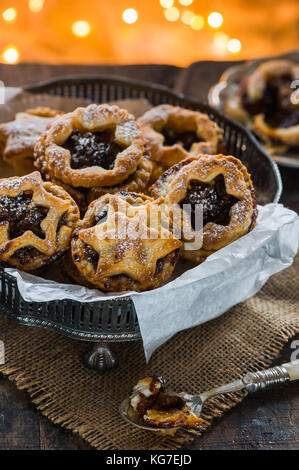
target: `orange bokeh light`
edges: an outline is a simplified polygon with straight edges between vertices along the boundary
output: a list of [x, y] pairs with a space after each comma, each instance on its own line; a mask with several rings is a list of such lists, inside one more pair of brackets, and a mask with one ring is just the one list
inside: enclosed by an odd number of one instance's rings
[[233, 53], [237, 53], [241, 51], [242, 45], [241, 43], [238, 39], [234, 38], [232, 39], [230, 39], [227, 43], [227, 48], [229, 52]]
[[204, 24], [204, 18], [200, 15], [194, 15], [190, 23], [191, 28], [197, 31], [201, 30], [203, 28]]
[[16, 19], [17, 15], [17, 10], [15, 8], [11, 7], [11, 8], [6, 9], [2, 14], [3, 19], [7, 22], [12, 22]]
[[[271, 0], [271, 21], [269, 21], [269, 6], [264, 2], [251, 3], [244, 0], [208, 3], [188, 0], [115, 0], [108, 2], [93, 0], [86, 2], [79, 0], [64, 1], [54, 0], [3, 0], [0, 12], [1, 33], [0, 42], [0, 60], [4, 60], [2, 51], [11, 43], [21, 52], [17, 60], [28, 62], [99, 64], [168, 63], [184, 66], [199, 60], [218, 60], [223, 58], [238, 59], [249, 59], [281, 54], [299, 47], [299, 19], [298, 0]], [[8, 58], [16, 59], [16, 53], [8, 53]], [[216, 36], [219, 32], [228, 36]]]
[[128, 24], [132, 24], [136, 22], [138, 18], [138, 14], [136, 10], [132, 8], [130, 8], [125, 10], [124, 11], [122, 17], [124, 22]]
[[221, 13], [217, 12], [212, 12], [208, 17], [208, 22], [211, 27], [216, 28], [220, 27], [222, 25], [223, 21], [223, 17]]
[[2, 56], [3, 62], [10, 64], [14, 64], [18, 62], [19, 60], [19, 52], [16, 46], [12, 45], [7, 45], [3, 51]]
[[164, 11], [164, 15], [166, 19], [170, 22], [174, 22], [178, 20], [180, 16], [180, 13], [178, 8], [176, 7], [173, 7], [169, 8]]
[[88, 22], [83, 20], [79, 20], [81, 21], [77, 21], [72, 24], [72, 28], [73, 34], [79, 37], [83, 37], [87, 36], [90, 32], [90, 26]]
[[32, 12], [37, 13], [41, 11], [44, 5], [44, 0], [29, 0], [28, 5], [29, 8]]

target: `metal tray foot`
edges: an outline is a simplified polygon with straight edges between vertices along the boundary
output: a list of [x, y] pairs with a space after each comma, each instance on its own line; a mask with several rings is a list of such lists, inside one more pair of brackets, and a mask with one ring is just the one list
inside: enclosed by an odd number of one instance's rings
[[109, 347], [107, 343], [103, 342], [95, 343], [91, 352], [86, 354], [84, 358], [84, 362], [88, 368], [96, 370], [101, 374], [103, 374], [107, 371], [111, 369], [117, 368], [118, 364], [118, 360]]

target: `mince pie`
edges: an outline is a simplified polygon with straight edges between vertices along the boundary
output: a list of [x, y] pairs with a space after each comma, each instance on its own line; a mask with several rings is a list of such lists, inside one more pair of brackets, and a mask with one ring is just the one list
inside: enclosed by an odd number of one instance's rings
[[107, 194], [91, 203], [82, 221], [74, 232], [71, 245], [73, 261], [78, 270], [88, 282], [104, 291], [125, 291], [132, 290], [141, 291], [161, 286], [170, 278], [178, 259], [181, 242], [173, 237], [170, 232], [162, 227], [161, 221], [162, 217], [160, 205], [162, 201], [153, 199], [141, 194], [121, 192], [117, 194]]
[[43, 183], [39, 172], [35, 172], [23, 177], [0, 179], [0, 261], [5, 265], [12, 266], [27, 271], [34, 271], [44, 267], [55, 260], [69, 248], [73, 230], [79, 219], [79, 211], [77, 205], [65, 190], [51, 182]]
[[203, 419], [199, 418], [193, 413], [185, 400], [178, 395], [165, 392], [165, 383], [162, 377], [147, 377], [137, 382], [130, 399], [130, 404], [134, 412], [137, 413], [140, 422], [167, 429], [180, 427], [193, 428], [197, 428], [203, 423]]
[[15, 120], [7, 123], [0, 124], [0, 147], [3, 158], [8, 164], [14, 168], [17, 173], [21, 176], [28, 173], [34, 169], [33, 160], [35, 142], [46, 130], [49, 124], [53, 122], [57, 116], [63, 114], [59, 111], [46, 107], [36, 107], [38, 108], [29, 109], [24, 112], [16, 113]]
[[[231, 156], [219, 155], [205, 155], [188, 158], [167, 170], [151, 188], [153, 197], [163, 197], [170, 210], [174, 236], [179, 236], [177, 230], [181, 231], [181, 237], [184, 242], [181, 253], [183, 257], [197, 263], [204, 261], [206, 257], [223, 247], [236, 240], [251, 230], [255, 225], [257, 214], [257, 203], [250, 176], [245, 167], [239, 160]], [[191, 243], [195, 238], [196, 247]]]
[[240, 85], [240, 97], [239, 104], [245, 116], [247, 116], [247, 122], [251, 123], [253, 131], [264, 141], [271, 153], [278, 151], [285, 151], [290, 148], [299, 146], [299, 101], [294, 100], [292, 82], [299, 77], [299, 65], [287, 60], [273, 60], [261, 64], [256, 68], [254, 72], [243, 80]]
[[53, 179], [74, 188], [91, 188], [97, 186], [115, 186], [122, 183], [135, 172], [143, 156], [144, 147], [139, 128], [133, 116], [125, 110], [113, 105], [104, 104], [100, 105], [92, 104], [85, 108], [81, 107], [70, 113], [66, 114], [53, 123], [42, 138], [38, 142], [35, 148], [36, 166], [49, 180]]
[[175, 107], [167, 104], [163, 104], [152, 109], [146, 112], [138, 121], [141, 127], [143, 137], [145, 141], [146, 147], [154, 164], [153, 167], [152, 182], [159, 177], [163, 170], [181, 161], [190, 155], [205, 154], [215, 154], [219, 151], [219, 147], [222, 143], [223, 133], [216, 123], [211, 120], [208, 115], [179, 107]]

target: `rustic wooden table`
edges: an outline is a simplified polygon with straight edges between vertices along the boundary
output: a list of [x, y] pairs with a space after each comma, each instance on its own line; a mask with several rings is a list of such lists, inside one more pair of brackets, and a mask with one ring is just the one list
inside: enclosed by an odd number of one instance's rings
[[[220, 421], [216, 420], [209, 430], [200, 438], [185, 446], [186, 449], [299, 449], [299, 383], [292, 383], [283, 388], [258, 393], [247, 398], [238, 406], [225, 415]], [[201, 62], [184, 69], [166, 65], [108, 66], [55, 66], [44, 64], [20, 64], [16, 66], [0, 65], [0, 78], [6, 86], [21, 86], [56, 76], [105, 74], [130, 77], [136, 79], [164, 84], [188, 95], [205, 100], [210, 86], [217, 81], [222, 72], [231, 64], [227, 62]], [[38, 413], [25, 393], [19, 391], [6, 379], [0, 376], [0, 449], [63, 449], [68, 450], [91, 449], [84, 441], [55, 425]], [[282, 201], [288, 207], [299, 212], [299, 170], [280, 168], [284, 186]], [[299, 335], [286, 345], [276, 363], [288, 362], [295, 346], [298, 350]], [[299, 261], [297, 257], [295, 265], [299, 272]]]

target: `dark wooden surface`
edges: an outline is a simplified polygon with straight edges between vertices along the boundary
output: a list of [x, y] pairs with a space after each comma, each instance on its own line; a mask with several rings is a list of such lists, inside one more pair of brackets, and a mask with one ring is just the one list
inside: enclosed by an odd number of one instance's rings
[[[191, 444], [186, 445], [184, 449], [299, 449], [299, 383], [293, 383], [279, 389], [275, 389], [248, 396], [243, 402], [220, 419], [215, 421], [209, 430]], [[146, 81], [160, 83], [197, 98], [206, 99], [208, 89], [231, 63], [219, 62], [203, 62], [194, 64], [187, 69], [182, 69], [167, 65], [109, 66], [55, 66], [44, 64], [20, 64], [16, 66], [0, 65], [0, 79], [8, 86], [21, 86], [56, 76], [77, 75], [111, 74], [117, 76], [124, 76]], [[77, 450], [93, 449], [77, 436], [53, 424], [39, 413], [32, 405], [27, 395], [19, 391], [4, 377], [0, 376], [0, 450], [9, 449]], [[284, 187], [282, 203], [299, 213], [299, 170], [281, 168]], [[276, 363], [286, 362], [290, 360], [295, 340], [299, 341], [299, 334], [283, 350]], [[299, 263], [297, 259], [296, 268], [299, 272]]]

